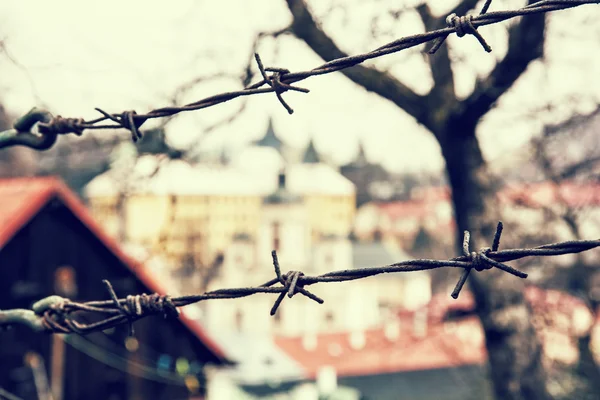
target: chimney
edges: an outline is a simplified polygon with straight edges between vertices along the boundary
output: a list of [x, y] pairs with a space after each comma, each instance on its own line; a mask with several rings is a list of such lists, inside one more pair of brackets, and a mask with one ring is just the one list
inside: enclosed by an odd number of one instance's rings
[[349, 334], [349, 342], [352, 349], [356, 350], [360, 350], [364, 347], [366, 343], [366, 339], [364, 331], [354, 331]]
[[384, 334], [387, 339], [391, 342], [394, 342], [399, 339], [400, 335], [400, 322], [398, 318], [394, 318], [386, 321], [384, 327]]
[[413, 323], [413, 333], [415, 337], [424, 338], [427, 334], [427, 310], [425, 307], [414, 312]]
[[317, 382], [316, 382], [318, 390], [320, 396], [324, 396], [327, 397], [333, 394], [337, 388], [337, 374], [335, 368], [332, 366], [324, 365], [319, 368], [317, 374]]
[[312, 351], [316, 350], [317, 346], [317, 335], [314, 333], [307, 333], [302, 336], [302, 344], [303, 348], [307, 351]]

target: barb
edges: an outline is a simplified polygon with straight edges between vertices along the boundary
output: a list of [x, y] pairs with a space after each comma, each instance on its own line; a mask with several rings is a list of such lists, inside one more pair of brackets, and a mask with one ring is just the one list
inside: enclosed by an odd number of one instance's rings
[[[493, 268], [499, 269], [520, 278], [526, 278], [527, 274], [505, 264], [505, 262], [533, 256], [552, 256], [577, 253], [600, 247], [600, 240], [587, 240], [556, 243], [525, 249], [498, 250], [503, 223], [499, 222], [491, 248], [484, 248], [477, 252], [469, 252], [469, 231], [464, 232], [463, 255], [447, 260], [418, 259], [405, 261], [385, 266], [343, 270], [316, 276], [308, 276], [299, 271], [282, 272], [276, 252], [272, 252], [275, 277], [262, 285], [255, 287], [221, 289], [201, 294], [173, 298], [155, 293], [151, 294], [129, 295], [125, 298], [119, 299], [108, 281], [103, 281], [109, 292], [110, 300], [79, 303], [57, 296], [50, 296], [35, 303], [30, 310], [22, 309], [0, 310], [0, 328], [6, 328], [16, 324], [25, 325], [36, 331], [51, 333], [76, 333], [82, 335], [96, 331], [102, 331], [121, 324], [130, 324], [130, 334], [133, 334], [132, 323], [140, 319], [152, 315], [163, 315], [167, 318], [177, 318], [179, 314], [177, 308], [207, 300], [230, 299], [245, 297], [260, 293], [278, 294], [270, 313], [274, 315], [286, 296], [291, 297], [300, 294], [320, 304], [325, 301], [305, 288], [318, 283], [344, 282], [361, 279], [379, 274], [428, 270], [447, 267], [462, 268], [463, 272], [452, 294], [452, 298], [457, 298], [470, 273], [474, 269], [479, 272]], [[84, 317], [96, 316], [96, 322], [83, 322]]]
[[[282, 97], [282, 93], [290, 90], [308, 93], [308, 89], [292, 86], [292, 84], [314, 76], [329, 74], [360, 64], [368, 60], [394, 53], [436, 40], [429, 52], [431, 54], [435, 53], [449, 35], [455, 33], [460, 37], [469, 34], [474, 35], [486, 51], [490, 52], [491, 48], [476, 28], [493, 24], [517, 17], [566, 9], [588, 4], [598, 4], [600, 0], [542, 0], [516, 10], [488, 12], [492, 0], [486, 0], [480, 14], [463, 16], [451, 15], [447, 17], [447, 27], [440, 29], [404, 37], [387, 44], [367, 53], [335, 59], [311, 70], [298, 72], [292, 72], [284, 68], [264, 68], [259, 56], [255, 57], [262, 80], [248, 86], [242, 90], [218, 94], [178, 107], [167, 107], [159, 108], [143, 114], [138, 114], [134, 111], [126, 111], [112, 114], [96, 108], [103, 116], [90, 120], [84, 120], [80, 118], [69, 118], [53, 117], [46, 111], [36, 110], [43, 113], [47, 116], [32, 123], [23, 125], [15, 124], [14, 129], [0, 132], [0, 148], [17, 145], [21, 145], [43, 150], [50, 148], [60, 134], [74, 133], [78, 135], [89, 129], [126, 129], [130, 131], [134, 142], [142, 137], [139, 129], [149, 119], [169, 117], [182, 112], [199, 110], [229, 101], [239, 97], [267, 93], [275, 93], [278, 100], [291, 115], [293, 110]], [[24, 118], [31, 122], [32, 116], [28, 113]], [[38, 128], [38, 133], [32, 132], [35, 124]]]

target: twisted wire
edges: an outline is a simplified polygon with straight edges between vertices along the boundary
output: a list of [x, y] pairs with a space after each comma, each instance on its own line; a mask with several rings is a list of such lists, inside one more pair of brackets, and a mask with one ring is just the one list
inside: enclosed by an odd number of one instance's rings
[[[282, 94], [288, 91], [296, 91], [307, 94], [309, 89], [293, 86], [293, 84], [311, 77], [336, 72], [362, 63], [368, 60], [394, 53], [432, 41], [435, 41], [429, 53], [434, 54], [449, 35], [455, 33], [460, 37], [470, 34], [476, 37], [487, 53], [493, 51], [483, 37], [477, 30], [478, 27], [494, 24], [517, 17], [568, 9], [588, 4], [598, 4], [600, 0], [542, 0], [519, 9], [511, 10], [488, 12], [492, 0], [486, 0], [479, 14], [475, 15], [458, 16], [454, 14], [447, 16], [447, 27], [400, 38], [367, 53], [344, 57], [333, 60], [307, 71], [293, 72], [285, 68], [264, 67], [258, 54], [254, 55], [262, 79], [241, 90], [221, 93], [181, 106], [173, 106], [158, 108], [143, 114], [138, 114], [132, 110], [119, 113], [109, 113], [99, 108], [94, 109], [103, 116], [90, 120], [55, 117], [48, 121], [36, 123], [40, 128], [39, 132], [55, 139], [58, 134], [74, 133], [80, 136], [85, 129], [126, 129], [131, 132], [132, 140], [136, 141], [142, 137], [140, 128], [149, 119], [169, 117], [179, 113], [207, 108], [244, 96], [268, 93], [275, 93], [277, 99], [291, 115], [294, 111], [283, 98]], [[0, 148], [17, 145], [23, 145], [43, 151], [53, 145], [54, 141], [48, 139], [40, 144], [41, 139], [35, 137], [31, 131], [32, 125], [25, 129], [14, 129], [0, 133]], [[24, 141], [23, 136], [34, 136]]]
[[[531, 256], [553, 256], [578, 253], [600, 247], [600, 240], [585, 240], [554, 243], [531, 248], [498, 250], [503, 227], [501, 221], [497, 227], [491, 248], [486, 247], [474, 252], [469, 249], [470, 234], [465, 230], [462, 255], [448, 260], [418, 259], [404, 261], [384, 266], [352, 269], [331, 272], [315, 276], [306, 275], [300, 271], [282, 272], [276, 252], [272, 252], [275, 277], [261, 285], [254, 287], [220, 289], [200, 294], [172, 298], [158, 293], [130, 295], [119, 299], [108, 280], [103, 281], [109, 292], [111, 300], [95, 301], [80, 303], [57, 296], [50, 296], [37, 302], [30, 310], [19, 309], [11, 310], [0, 310], [0, 328], [5, 328], [15, 324], [24, 324], [38, 331], [50, 333], [76, 333], [82, 335], [92, 332], [105, 330], [115, 326], [125, 324], [129, 324], [129, 333], [133, 334], [133, 322], [151, 315], [162, 315], [166, 318], [177, 318], [179, 313], [177, 308], [207, 300], [231, 299], [245, 297], [261, 293], [278, 294], [269, 314], [274, 315], [286, 296], [291, 298], [298, 293], [320, 304], [324, 303], [323, 299], [309, 291], [306, 287], [319, 283], [343, 282], [361, 279], [385, 273], [419, 271], [450, 267], [464, 269], [451, 296], [456, 299], [472, 270], [480, 272], [495, 268], [520, 278], [527, 278], [527, 274], [504, 263]], [[96, 322], [84, 322], [76, 317], [80, 314], [84, 314], [98, 318]]]

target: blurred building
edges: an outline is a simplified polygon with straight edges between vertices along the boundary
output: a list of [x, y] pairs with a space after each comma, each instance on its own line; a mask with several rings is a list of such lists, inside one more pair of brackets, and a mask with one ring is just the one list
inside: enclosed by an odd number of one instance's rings
[[[329, 396], [333, 398], [393, 400], [400, 398], [415, 399], [493, 399], [493, 393], [489, 379], [484, 335], [480, 322], [475, 315], [473, 295], [465, 290], [457, 300], [451, 299], [446, 293], [434, 296], [428, 304], [412, 310], [398, 310], [388, 314], [382, 326], [363, 330], [350, 330], [338, 332], [322, 332], [314, 335], [276, 336], [271, 354], [277, 354], [277, 359], [285, 359], [287, 375], [275, 374], [268, 380], [250, 382], [234, 381], [248, 394], [248, 398], [276, 398], [280, 396], [295, 399], [303, 399], [302, 394], [310, 389], [316, 394], [309, 399]], [[534, 325], [541, 339], [546, 363], [574, 366], [578, 358], [578, 337], [592, 331], [592, 345], [596, 350], [600, 344], [600, 321], [581, 300], [558, 291], [529, 286], [524, 293], [534, 312]]]
[[[257, 286], [270, 280], [275, 276], [271, 251], [276, 249], [282, 272], [298, 270], [311, 275], [318, 275], [337, 270], [388, 265], [411, 257], [397, 247], [380, 242], [364, 243], [353, 243], [348, 236], [331, 234], [312, 237], [309, 203], [305, 197], [294, 194], [288, 189], [286, 173], [280, 173], [278, 189], [263, 199], [261, 223], [256, 238], [246, 235], [237, 235], [225, 253], [224, 264], [210, 284], [209, 289], [233, 287]], [[316, 285], [314, 290], [318, 293], [321, 286], [325, 304], [320, 305], [299, 295], [279, 309], [273, 317], [268, 312], [274, 301], [273, 295], [257, 295], [226, 302], [208, 302], [202, 305], [206, 315], [206, 323], [213, 331], [235, 331], [241, 334], [260, 335], [280, 334], [285, 336], [304, 335], [310, 336], [323, 332], [369, 329], [381, 325], [385, 310], [399, 307], [410, 309], [421, 307], [429, 301], [431, 293], [431, 283], [428, 272], [408, 274], [396, 274], [377, 276], [343, 284]]]
[[396, 241], [403, 248], [412, 249], [420, 233], [425, 232], [432, 234], [437, 241], [442, 240], [442, 235], [452, 237], [453, 223], [453, 213], [450, 201], [450, 193], [448, 187], [436, 188], [426, 187], [428, 188], [417, 188], [413, 190], [410, 198], [402, 201], [378, 202], [372, 201], [361, 206], [357, 211], [353, 231], [355, 237], [361, 241], [367, 241], [377, 239]]
[[[392, 186], [390, 175], [381, 165], [369, 162], [366, 156], [363, 143], [359, 142], [357, 155], [352, 161], [340, 167], [340, 173], [353, 182], [357, 190], [357, 197], [356, 201], [358, 207], [376, 198], [378, 194], [377, 190], [378, 184], [381, 188], [382, 183], [386, 183]], [[392, 197], [396, 190], [392, 188], [388, 197]]]
[[587, 237], [598, 237], [600, 233], [600, 183], [594, 182], [578, 182], [571, 179], [558, 183], [548, 181], [536, 183], [522, 184], [508, 184], [497, 194], [505, 212], [507, 220], [511, 222], [528, 221], [519, 229], [527, 236], [540, 236], [545, 233], [553, 235], [560, 240], [573, 240], [573, 231], [561, 216], [569, 212], [581, 235]]
[[[210, 365], [220, 367], [228, 363], [223, 351], [201, 326], [187, 317], [184, 313], [175, 321], [150, 316], [135, 323], [135, 336], [129, 337], [127, 325], [87, 335], [45, 335], [20, 325], [0, 334], [0, 386], [24, 399], [49, 398], [47, 392], [51, 391], [54, 399], [143, 399], [203, 398], [206, 385], [205, 367]], [[110, 299], [101, 281], [108, 278], [119, 297], [144, 293], [165, 294], [163, 285], [140, 264], [125, 254], [117, 243], [106, 235], [74, 194], [56, 178], [23, 178], [0, 181], [0, 256], [3, 266], [0, 270], [0, 309], [30, 308], [32, 303], [50, 295], [59, 295], [78, 302]]]
[[[497, 194], [501, 210], [501, 219], [507, 224], [513, 224], [519, 227], [518, 235], [536, 237], [543, 241], [551, 239], [541, 237], [540, 229], [544, 227], [543, 234], [552, 236], [558, 240], [573, 240], [571, 229], [560, 217], [568, 210], [573, 213], [582, 235], [595, 238], [600, 232], [600, 184], [593, 182], [579, 182], [570, 180], [558, 183], [547, 181], [535, 183], [510, 183], [500, 188]], [[413, 250], [422, 240], [430, 240], [433, 245], [452, 245], [454, 225], [454, 220], [449, 187], [426, 187], [414, 189], [410, 198], [402, 201], [380, 202], [369, 202], [358, 208], [352, 233], [359, 241], [367, 241], [380, 238], [397, 242], [402, 248]]]
[[[86, 186], [85, 193], [92, 213], [112, 236], [122, 241], [144, 245], [156, 252], [168, 255], [173, 263], [180, 262], [191, 253], [197, 258], [197, 265], [209, 265], [225, 250], [237, 235], [246, 235], [253, 241], [265, 236], [259, 232], [264, 228], [263, 219], [271, 219], [271, 232], [276, 218], [262, 201], [277, 190], [279, 171], [285, 167], [288, 190], [295, 196], [301, 196], [306, 210], [303, 218], [307, 220], [308, 239], [314, 243], [324, 236], [348, 236], [352, 228], [355, 206], [355, 191], [353, 185], [329, 165], [322, 163], [292, 163], [287, 166], [279, 152], [280, 144], [270, 124], [266, 136], [259, 142], [260, 146], [251, 147], [239, 160], [233, 160], [227, 165], [190, 164], [180, 160], [168, 160], [153, 156], [144, 156], [119, 169], [113, 169], [97, 177]], [[264, 164], [269, 155], [273, 163]]]

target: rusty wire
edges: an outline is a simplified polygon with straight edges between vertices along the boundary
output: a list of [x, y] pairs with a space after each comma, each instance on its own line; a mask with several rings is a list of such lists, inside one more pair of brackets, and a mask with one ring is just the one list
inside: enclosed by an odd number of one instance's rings
[[[169, 117], [182, 112], [198, 110], [214, 106], [244, 96], [266, 93], [275, 93], [278, 100], [291, 115], [293, 110], [282, 97], [283, 92], [294, 91], [309, 93], [308, 89], [292, 85], [313, 76], [328, 74], [355, 66], [369, 60], [434, 41], [429, 53], [434, 54], [450, 34], [455, 33], [460, 37], [470, 34], [476, 37], [484, 49], [488, 52], [492, 50], [483, 37], [477, 30], [478, 27], [498, 23], [512, 18], [572, 8], [587, 4], [598, 4], [600, 0], [543, 0], [516, 10], [488, 12], [492, 0], [486, 0], [479, 14], [462, 16], [451, 14], [446, 20], [447, 27], [398, 39], [367, 53], [335, 59], [311, 70], [296, 72], [283, 68], [264, 67], [259, 55], [255, 53], [255, 58], [262, 80], [248, 86], [242, 90], [221, 93], [181, 106], [174, 106], [155, 109], [144, 114], [137, 114], [134, 110], [124, 111], [120, 113], [109, 113], [99, 108], [95, 108], [102, 116], [96, 119], [86, 120], [80, 118], [46, 117], [42, 118], [38, 115], [47, 111], [35, 109], [17, 121], [15, 129], [0, 132], [0, 148], [17, 145], [21, 145], [40, 150], [49, 149], [54, 143], [58, 135], [73, 133], [80, 136], [87, 129], [117, 129], [124, 128], [130, 131], [134, 142], [143, 137], [139, 129], [149, 119]], [[38, 133], [31, 132], [34, 125], [38, 127]], [[30, 113], [35, 113], [32, 119]]]
[[[577, 253], [600, 247], [600, 240], [589, 240], [571, 241], [549, 244], [527, 249], [516, 249], [498, 250], [503, 223], [499, 222], [491, 248], [484, 248], [477, 252], [469, 252], [469, 231], [464, 232], [463, 255], [447, 260], [419, 259], [404, 261], [384, 266], [342, 270], [315, 276], [306, 275], [300, 271], [290, 271], [282, 274], [276, 251], [272, 252], [275, 277], [262, 285], [255, 287], [221, 289], [197, 295], [173, 297], [156, 293], [149, 294], [132, 295], [119, 299], [108, 281], [103, 281], [109, 292], [111, 299], [102, 301], [76, 302], [57, 296], [50, 296], [35, 303], [31, 310], [17, 309], [0, 311], [0, 327], [5, 327], [15, 324], [24, 324], [37, 331], [52, 333], [68, 333], [85, 334], [97, 331], [102, 331], [121, 324], [129, 324], [131, 334], [133, 334], [132, 322], [151, 315], [160, 315], [175, 318], [180, 314], [176, 308], [208, 300], [241, 298], [260, 293], [270, 293], [278, 295], [270, 312], [273, 316], [286, 296], [290, 298], [299, 293], [320, 304], [325, 301], [305, 288], [313, 284], [351, 281], [386, 273], [420, 271], [447, 267], [462, 268], [463, 273], [451, 296], [457, 298], [471, 270], [481, 271], [496, 268], [520, 278], [526, 278], [527, 274], [504, 263], [531, 256], [552, 256]], [[87, 322], [74, 318], [80, 313], [102, 317], [95, 322]]]

